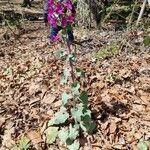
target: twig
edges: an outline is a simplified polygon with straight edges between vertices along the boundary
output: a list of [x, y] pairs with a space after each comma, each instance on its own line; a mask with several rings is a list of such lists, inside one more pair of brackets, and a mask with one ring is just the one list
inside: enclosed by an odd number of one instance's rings
[[90, 27], [91, 29], [92, 21], [92, 9], [91, 0], [89, 1], [90, 3]]
[[130, 17], [129, 22], [127, 26], [127, 31], [128, 31], [130, 26], [132, 22], [133, 17], [137, 3], [137, 0], [136, 0], [132, 10], [131, 16]]
[[102, 23], [103, 24], [111, 14], [113, 10], [113, 9], [115, 6], [119, 1], [120, 0], [115, 0], [114, 4], [111, 6], [111, 10], [110, 11], [103, 20]]
[[135, 8], [137, 4], [137, 0], [136, 0], [134, 5], [132, 11], [129, 21], [129, 23], [128, 23], [126, 31], [123, 39], [124, 39], [120, 44], [120, 48], [122, 51], [124, 44], [125, 46], [125, 43], [132, 47], [129, 43], [128, 44], [127, 38], [129, 34], [129, 29], [131, 25], [134, 12], [135, 12]]
[[[17, 37], [16, 33], [12, 30], [8, 21], [6, 20], [8, 27], [14, 35], [14, 37]], [[19, 44], [24, 44], [18, 39], [20, 38], [15, 38], [21, 43]]]
[[141, 19], [143, 15], [146, 5], [147, 0], [144, 0], [143, 5], [142, 5], [140, 13], [138, 19], [136, 23], [136, 26], [138, 26], [139, 22]]

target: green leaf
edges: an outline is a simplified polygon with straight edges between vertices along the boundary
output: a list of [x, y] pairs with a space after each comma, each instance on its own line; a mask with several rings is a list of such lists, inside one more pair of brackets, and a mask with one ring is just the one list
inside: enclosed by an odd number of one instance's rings
[[88, 95], [86, 91], [83, 91], [80, 95], [80, 97], [79, 97], [83, 104], [86, 106], [88, 105]]
[[62, 76], [60, 83], [62, 85], [66, 84], [67, 82], [67, 80], [63, 77]]
[[59, 131], [59, 135], [58, 135], [60, 139], [63, 143], [66, 143], [67, 140], [69, 135], [69, 131], [67, 129], [63, 128], [61, 128], [63, 129]]
[[95, 130], [96, 126], [96, 124], [92, 121], [91, 116], [91, 111], [86, 109], [86, 111], [85, 111], [83, 116], [81, 116], [81, 120], [80, 125], [83, 131], [90, 133], [91, 133]]
[[83, 112], [85, 117], [87, 114], [91, 119], [91, 111], [86, 107], [84, 107]]
[[71, 90], [72, 90], [73, 95], [77, 96], [80, 95], [79, 88], [80, 90], [80, 84], [78, 83], [73, 83], [72, 86]]
[[64, 128], [60, 131], [58, 137], [59, 135], [60, 140], [65, 143], [69, 144], [69, 145], [73, 143], [73, 142], [77, 137], [79, 135], [79, 131], [77, 130], [79, 130], [79, 126], [77, 125], [76, 124], [73, 128], [71, 124], [70, 123], [69, 129], [70, 130], [68, 130]]
[[62, 101], [63, 105], [66, 105], [68, 101], [68, 100], [72, 98], [72, 95], [71, 94], [67, 94], [65, 91], [62, 95]]
[[79, 141], [77, 140], [75, 140], [73, 144], [67, 146], [69, 150], [79, 150], [80, 146]]
[[80, 122], [81, 121], [81, 117], [83, 114], [83, 109], [84, 109], [82, 105], [78, 105], [78, 106], [71, 109], [71, 113], [73, 118], [74, 118], [75, 122]]
[[67, 28], [67, 32], [71, 32], [72, 31], [72, 27], [71, 24], [68, 24], [66, 28]]
[[74, 125], [74, 126], [73, 128], [71, 124], [70, 123], [69, 130], [69, 136], [68, 136], [71, 140], [75, 140], [79, 134], [79, 130], [78, 132], [79, 129], [79, 126], [78, 125]]
[[77, 59], [76, 54], [74, 53], [70, 54], [69, 53], [67, 60], [68, 61], [75, 62]]
[[46, 139], [47, 137], [46, 142], [47, 144], [51, 144], [54, 143], [57, 137], [58, 133], [58, 127], [50, 127], [45, 131], [46, 135]]
[[63, 58], [67, 53], [65, 49], [60, 49], [57, 54], [60, 58]]
[[148, 145], [142, 140], [141, 139], [137, 145], [138, 150], [148, 150]]
[[6, 69], [3, 74], [4, 75], [8, 75], [6, 76], [12, 75], [12, 69], [10, 67], [6, 68]]
[[84, 73], [80, 68], [76, 68], [76, 76], [78, 77], [82, 77], [80, 76], [84, 77], [85, 74]]
[[83, 104], [80, 104], [75, 107], [71, 109], [71, 114], [74, 119], [76, 123], [79, 122], [81, 127], [83, 131], [92, 133], [96, 126], [96, 124], [92, 121], [91, 116], [91, 112], [86, 106], [85, 108]]
[[27, 137], [23, 136], [22, 136], [19, 143], [19, 148], [22, 150], [28, 150], [29, 146], [29, 141], [30, 141]]
[[148, 141], [144, 141], [147, 145], [148, 149], [150, 146], [150, 140], [146, 140]]
[[80, 121], [80, 126], [84, 132], [87, 132], [91, 134], [92, 132], [93, 134], [93, 132], [96, 128], [96, 124], [92, 121], [90, 122], [85, 122], [87, 123], [81, 122]]
[[61, 107], [60, 111], [55, 114], [54, 118], [51, 119], [48, 124], [49, 126], [54, 125], [58, 125], [64, 123], [69, 117], [69, 116], [68, 112], [67, 112], [65, 107]]
[[65, 68], [63, 72], [63, 76], [61, 80], [60, 84], [66, 84], [70, 75], [70, 69], [66, 68]]

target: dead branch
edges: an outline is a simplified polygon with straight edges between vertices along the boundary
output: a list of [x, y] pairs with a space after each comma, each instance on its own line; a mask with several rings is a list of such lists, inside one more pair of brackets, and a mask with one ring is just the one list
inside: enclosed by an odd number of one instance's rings
[[[143, 15], [146, 5], [147, 0], [144, 0], [143, 4], [142, 5], [141, 10], [139, 14], [139, 16], [136, 23], [136, 25], [137, 27]], [[149, 0], [148, 1], [149, 3]]]

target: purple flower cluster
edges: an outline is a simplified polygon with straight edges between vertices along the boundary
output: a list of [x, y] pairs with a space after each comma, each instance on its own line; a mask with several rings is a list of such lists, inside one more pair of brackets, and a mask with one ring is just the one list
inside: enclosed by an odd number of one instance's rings
[[64, 29], [68, 24], [72, 24], [74, 22], [75, 18], [75, 14], [73, 12], [72, 14], [73, 6], [73, 2], [72, 4], [71, 0], [50, 0], [48, 6], [48, 20], [52, 27], [57, 27], [58, 25], [63, 27]]

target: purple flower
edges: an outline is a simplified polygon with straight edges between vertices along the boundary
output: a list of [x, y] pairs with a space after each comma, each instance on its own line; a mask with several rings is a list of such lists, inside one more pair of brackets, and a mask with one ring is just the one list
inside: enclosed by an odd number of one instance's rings
[[66, 16], [63, 16], [61, 21], [61, 25], [63, 28], [67, 26], [67, 20]]
[[52, 36], [51, 38], [52, 42], [56, 42], [60, 41], [60, 36], [58, 35], [56, 36]]
[[53, 7], [52, 6], [54, 5], [54, 0], [49, 0], [48, 7], [49, 9]]
[[[48, 6], [49, 10], [48, 11], [48, 20], [50, 24], [54, 27], [58, 27], [56, 26], [61, 23], [62, 27], [64, 28], [68, 25], [66, 24], [70, 24], [74, 22], [75, 18], [75, 17], [71, 12], [72, 8], [73, 10], [73, 5], [71, 1], [72, 0], [68, 0], [59, 2], [60, 3], [53, 1], [55, 0], [50, 0]], [[67, 10], [67, 12], [64, 11]]]
[[75, 19], [74, 15], [70, 16], [67, 16], [67, 22], [69, 23], [73, 23]]
[[59, 14], [63, 14], [64, 10], [64, 8], [59, 2], [56, 6], [56, 13]]
[[73, 8], [73, 5], [71, 1], [70, 0], [66, 0], [65, 6], [70, 10], [74, 9]]
[[48, 20], [50, 24], [54, 27], [57, 27], [57, 19], [50, 14], [48, 16]]

